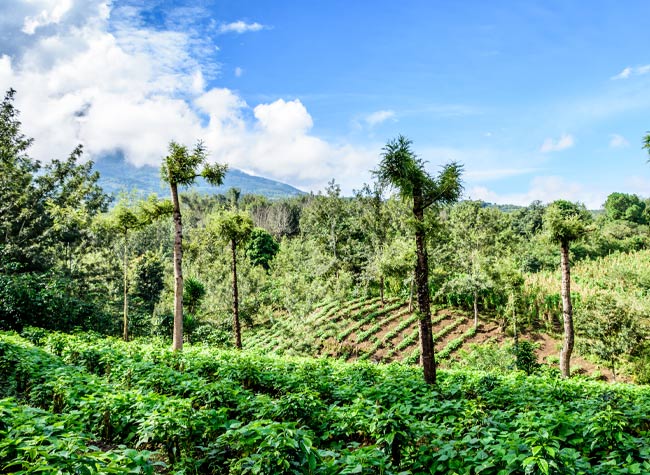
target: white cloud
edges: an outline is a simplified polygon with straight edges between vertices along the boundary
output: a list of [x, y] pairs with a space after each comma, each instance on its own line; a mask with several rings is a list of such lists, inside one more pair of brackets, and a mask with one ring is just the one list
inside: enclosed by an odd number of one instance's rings
[[256, 22], [252, 23], [247, 23], [241, 20], [237, 21], [221, 25], [218, 30], [221, 33], [234, 33], [241, 34], [247, 32], [255, 32], [267, 28], [261, 24]]
[[274, 135], [291, 136], [302, 135], [308, 131], [314, 125], [311, 117], [302, 103], [298, 99], [286, 103], [282, 98], [270, 104], [260, 104], [254, 108], [254, 115], [264, 132]]
[[22, 31], [29, 35], [33, 35], [37, 28], [53, 24], [59, 23], [63, 17], [72, 7], [72, 0], [44, 0], [46, 1], [32, 2], [39, 4], [42, 8], [37, 15], [29, 16], [25, 17], [24, 20]]
[[[171, 139], [192, 145], [198, 138], [205, 141], [213, 160], [287, 182], [304, 189], [322, 189], [331, 178], [336, 178], [347, 193], [369, 178], [369, 170], [375, 166], [381, 145], [365, 148], [323, 140], [311, 134], [313, 119], [301, 101], [280, 99], [250, 106], [232, 90], [207, 87], [205, 65], [195, 59], [194, 38], [183, 32], [147, 29], [137, 21], [138, 12], [124, 7], [118, 12], [109, 10], [109, 3], [98, 0], [75, 2], [65, 14], [52, 14], [48, 19], [58, 21], [46, 27], [35, 27], [33, 35], [22, 32], [26, 17], [38, 17], [43, 1], [39, 4], [19, 3], [19, 12], [0, 1], [0, 25], [8, 36], [0, 35], [0, 88], [4, 91], [11, 87], [17, 88], [16, 105], [20, 111], [24, 132], [36, 140], [29, 154], [43, 161], [67, 156], [78, 143], [84, 144], [86, 156], [95, 160], [119, 151], [133, 164], [159, 164]], [[49, 12], [65, 2], [51, 0]]]
[[633, 71], [631, 67], [626, 67], [619, 73], [611, 78], [615, 80], [620, 79], [625, 79], [629, 78]]
[[609, 193], [598, 190], [588, 189], [583, 184], [569, 181], [559, 176], [536, 176], [530, 181], [528, 191], [517, 193], [509, 193], [503, 194], [497, 193], [483, 186], [475, 186], [468, 190], [466, 194], [470, 198], [501, 204], [511, 204], [525, 206], [536, 200], [548, 203], [558, 199], [565, 199], [570, 201], [583, 203], [590, 209], [600, 209]]
[[554, 152], [561, 151], [570, 148], [574, 146], [574, 137], [570, 134], [563, 134], [559, 139], [555, 140], [551, 138], [546, 138], [539, 150], [543, 153]]
[[609, 147], [612, 148], [623, 148], [629, 146], [629, 142], [626, 138], [621, 135], [617, 134], [611, 134], [610, 137]]
[[641, 65], [643, 66], [630, 67], [630, 66], [626, 67], [618, 74], [612, 77], [611, 79], [616, 80], [627, 79], [633, 76], [638, 76], [650, 73], [650, 65]]
[[392, 110], [379, 110], [368, 115], [363, 119], [368, 126], [373, 127], [379, 124], [384, 122], [389, 119], [395, 119], [395, 112]]
[[241, 77], [243, 75], [244, 71], [241, 67], [236, 67], [234, 71], [235, 76], [237, 77]]

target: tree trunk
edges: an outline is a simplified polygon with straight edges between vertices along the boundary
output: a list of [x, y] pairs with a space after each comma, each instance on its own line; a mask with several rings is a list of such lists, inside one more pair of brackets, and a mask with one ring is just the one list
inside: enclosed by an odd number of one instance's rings
[[415, 272], [414, 273], [411, 278], [410, 282], [409, 301], [409, 312], [412, 312], [413, 308], [413, 301], [414, 291], [413, 293], [414, 288]]
[[236, 241], [231, 239], [232, 263], [232, 280], [233, 302], [233, 328], [235, 339], [235, 344], [236, 348], [240, 349], [242, 348], [241, 335], [241, 330], [239, 318], [238, 291], [236, 261]]
[[566, 378], [570, 377], [570, 360], [574, 345], [574, 338], [573, 317], [570, 289], [570, 274], [569, 251], [569, 243], [561, 243], [561, 259], [562, 287], [561, 291], [563, 307], [564, 339], [563, 346], [560, 356], [560, 368], [562, 377]]
[[183, 344], [183, 286], [182, 263], [182, 223], [178, 191], [176, 183], [170, 183], [173, 206], [173, 218], [175, 230], [174, 243], [174, 277], [175, 281], [174, 290], [174, 317], [173, 340], [172, 349], [176, 351], [182, 350]]
[[473, 293], [473, 299], [474, 319], [474, 328], [478, 328], [478, 292], [475, 290]]
[[383, 306], [385, 303], [384, 296], [384, 275], [380, 276], [380, 299]]
[[123, 306], [123, 337], [124, 341], [129, 341], [128, 328], [128, 288], [127, 265], [127, 254], [128, 250], [127, 233], [126, 231], [124, 234], [124, 248], [123, 269], [124, 273], [123, 278], [123, 299], [124, 297]]
[[418, 193], [414, 193], [414, 203], [413, 212], [417, 221], [415, 234], [416, 242], [416, 251], [417, 257], [415, 277], [417, 289], [418, 310], [419, 316], [419, 331], [421, 351], [421, 363], [423, 367], [424, 379], [427, 384], [436, 384], [436, 367], [433, 336], [432, 331], [430, 300], [428, 284], [428, 258], [426, 250], [425, 233], [423, 228], [424, 220], [424, 209], [422, 205], [422, 198]]
[[514, 307], [514, 296], [513, 298], [513, 308], [512, 312], [513, 320], [513, 329], [514, 345], [515, 353], [517, 353], [518, 349], [518, 337], [517, 318], [516, 311]]

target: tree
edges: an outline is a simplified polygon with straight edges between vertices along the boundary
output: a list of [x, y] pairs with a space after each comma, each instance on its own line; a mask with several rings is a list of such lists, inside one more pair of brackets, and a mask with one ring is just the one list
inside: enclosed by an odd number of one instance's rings
[[331, 179], [326, 189], [326, 193], [313, 196], [303, 210], [300, 222], [300, 227], [303, 234], [315, 240], [331, 258], [330, 271], [338, 277], [342, 271], [350, 271], [355, 272], [361, 269], [362, 251], [364, 246], [360, 245], [364, 237], [359, 228], [358, 211], [351, 200], [342, 196], [340, 186]]
[[599, 358], [606, 363], [612, 372], [614, 380], [616, 380], [616, 369], [618, 364], [624, 360], [625, 355], [634, 354], [641, 346], [645, 338], [644, 332], [640, 322], [646, 320], [643, 310], [640, 312], [627, 302], [622, 302], [608, 294], [602, 294], [595, 297], [585, 305], [585, 312], [582, 332], [588, 339], [585, 350]]
[[71, 272], [72, 253], [88, 236], [91, 218], [106, 209], [110, 199], [97, 184], [99, 174], [92, 171], [93, 162], [79, 163], [83, 151], [81, 146], [76, 147], [66, 160], [55, 159], [44, 167], [36, 160], [30, 158], [26, 152], [34, 141], [22, 135], [19, 113], [13, 106], [15, 91], [10, 88], [0, 106], [0, 267], [6, 272], [40, 272], [51, 269], [59, 262], [64, 262], [66, 271]]
[[164, 265], [162, 256], [155, 252], [151, 251], [147, 251], [133, 260], [130, 267], [131, 281], [131, 292], [135, 299], [141, 302], [149, 316], [151, 316], [164, 288]]
[[570, 269], [569, 250], [571, 242], [575, 241], [584, 236], [588, 229], [587, 225], [591, 220], [591, 216], [583, 205], [575, 204], [565, 200], [557, 200], [549, 205], [544, 216], [544, 227], [548, 236], [553, 243], [560, 244], [561, 252], [561, 263], [562, 285], [561, 290], [563, 311], [564, 341], [560, 356], [560, 368], [562, 376], [566, 378], [570, 377], [570, 359], [574, 345], [573, 310], [570, 291]]
[[[179, 200], [178, 187], [192, 185], [197, 177], [202, 177], [209, 183], [216, 186], [221, 185], [228, 165], [215, 164], [211, 165], [206, 163], [207, 157], [206, 148], [199, 141], [191, 152], [187, 146], [172, 141], [169, 145], [169, 154], [163, 160], [161, 168], [161, 178], [170, 185], [173, 210], [174, 232], [174, 255], [173, 259], [174, 267], [174, 324], [172, 349], [181, 351], [183, 342], [183, 285], [182, 262], [182, 239], [183, 235], [182, 218]], [[204, 166], [199, 174], [198, 170], [200, 166]]]
[[252, 264], [261, 266], [268, 271], [270, 267], [270, 263], [278, 252], [280, 247], [271, 234], [261, 228], [254, 228], [251, 234], [250, 239], [246, 247], [246, 252]]
[[300, 219], [302, 208], [304, 201], [304, 197], [292, 198], [288, 198], [278, 201], [270, 201], [263, 197], [255, 196], [253, 201], [253, 195], [247, 195], [243, 198], [248, 198], [250, 204], [247, 204], [246, 208], [250, 213], [255, 225], [264, 229], [270, 233], [277, 239], [295, 236], [300, 233]]
[[614, 220], [623, 220], [639, 224], [646, 224], [646, 218], [645, 213], [647, 204], [636, 195], [616, 192], [609, 194], [604, 204], [604, 207], [607, 218]]
[[471, 299], [474, 313], [474, 325], [478, 328], [478, 317], [479, 297], [495, 289], [494, 277], [497, 260], [506, 254], [513, 240], [509, 215], [505, 214], [495, 207], [486, 207], [482, 201], [465, 201], [452, 207], [449, 213], [449, 232], [451, 239], [449, 250], [450, 258], [456, 269], [456, 274], [440, 288], [437, 294], [443, 296], [447, 293], [451, 293]]
[[382, 185], [396, 188], [404, 199], [412, 203], [412, 210], [415, 221], [416, 263], [415, 276], [417, 291], [421, 360], [425, 381], [429, 384], [436, 384], [436, 368], [431, 317], [428, 269], [428, 258], [426, 248], [426, 234], [424, 224], [424, 213], [427, 208], [457, 201], [463, 191], [460, 179], [462, 166], [456, 163], [446, 164], [436, 178], [431, 177], [424, 168], [424, 162], [415, 155], [411, 148], [412, 142], [400, 134], [396, 139], [389, 141], [383, 149], [379, 166], [373, 173]]
[[515, 233], [525, 238], [529, 238], [538, 233], [541, 229], [543, 225], [543, 218], [545, 207], [540, 200], [535, 200], [527, 207], [516, 210], [512, 214], [512, 227]]
[[40, 163], [31, 159], [26, 152], [34, 141], [20, 132], [21, 124], [18, 118], [19, 112], [12, 106], [16, 90], [10, 89], [6, 94], [0, 108], [0, 255], [4, 269], [8, 263], [16, 263], [23, 264], [26, 258], [21, 250], [23, 246], [23, 237], [29, 229], [24, 226], [26, 218], [32, 218], [33, 211], [29, 206], [36, 192], [33, 182], [33, 176], [40, 170]]
[[231, 209], [235, 210], [239, 209], [239, 205], [241, 194], [240, 188], [232, 187], [227, 190], [225, 197]]
[[155, 194], [149, 197], [146, 201], [141, 201], [131, 205], [127, 197], [123, 197], [104, 220], [99, 225], [111, 231], [116, 231], [121, 235], [123, 243], [123, 337], [124, 341], [129, 341], [128, 297], [129, 283], [128, 281], [129, 233], [135, 231], [142, 229], [161, 217], [171, 215], [171, 203], [167, 200], [159, 200]]
[[390, 217], [387, 213], [383, 198], [383, 188], [380, 184], [375, 182], [372, 187], [365, 183], [361, 190], [355, 192], [355, 197], [361, 208], [361, 212], [359, 218], [360, 225], [365, 232], [366, 238], [366, 243], [365, 247], [367, 256], [366, 274], [368, 280], [377, 280], [379, 285], [380, 299], [382, 304], [386, 303], [384, 297], [385, 283], [385, 268], [382, 264], [382, 259], [390, 228]]
[[235, 338], [235, 345], [237, 349], [242, 349], [241, 336], [241, 328], [239, 316], [239, 300], [237, 280], [237, 250], [238, 246], [243, 245], [248, 241], [253, 230], [253, 222], [249, 215], [244, 213], [233, 211], [225, 211], [217, 216], [209, 225], [209, 229], [217, 239], [229, 243], [231, 250], [231, 258], [233, 313], [233, 331]]
[[187, 311], [184, 317], [184, 327], [188, 340], [191, 341], [192, 334], [198, 325], [198, 313], [206, 293], [205, 284], [196, 278], [190, 277], [184, 280], [184, 302], [187, 306]]

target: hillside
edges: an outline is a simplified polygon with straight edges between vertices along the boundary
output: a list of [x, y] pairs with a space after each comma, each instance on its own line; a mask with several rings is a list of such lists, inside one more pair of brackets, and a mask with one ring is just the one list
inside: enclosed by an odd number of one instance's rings
[[[408, 308], [408, 303], [397, 299], [388, 299], [383, 306], [378, 298], [361, 298], [345, 302], [334, 301], [320, 305], [306, 318], [293, 317], [286, 315], [259, 324], [243, 333], [244, 349], [281, 355], [304, 356], [328, 356], [350, 361], [392, 362], [417, 363], [419, 356], [418, 324], [416, 314]], [[437, 361], [443, 367], [458, 359], [460, 350], [469, 351], [470, 345], [489, 342], [499, 344], [510, 343], [512, 338], [503, 333], [496, 322], [480, 320], [478, 329], [474, 329], [473, 318], [470, 314], [457, 309], [434, 308], [432, 319]], [[537, 356], [541, 363], [556, 362], [560, 341], [544, 333], [535, 332], [522, 336], [538, 344]], [[606, 379], [611, 379], [611, 372], [575, 354], [572, 359], [576, 372], [602, 375]]]
[[[161, 182], [159, 167], [147, 165], [139, 167], [125, 161], [119, 156], [101, 158], [95, 164], [95, 168], [100, 174], [100, 184], [106, 193], [115, 195], [121, 191], [135, 189], [144, 194], [156, 193], [161, 196], [167, 195], [169, 192], [164, 183]], [[237, 169], [230, 168], [227, 173], [222, 186], [214, 187], [206, 183], [203, 179], [199, 179], [192, 188], [199, 193], [208, 194], [223, 194], [230, 188], [239, 188], [242, 194], [257, 194], [272, 198], [281, 198], [305, 194], [301, 190], [286, 184], [262, 177], [254, 176]]]

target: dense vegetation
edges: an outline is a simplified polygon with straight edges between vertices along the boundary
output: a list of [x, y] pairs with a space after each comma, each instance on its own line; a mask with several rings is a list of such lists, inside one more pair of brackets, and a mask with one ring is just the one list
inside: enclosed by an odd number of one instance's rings
[[0, 468], [29, 474], [46, 468], [64, 473], [153, 473], [155, 467], [166, 473], [263, 474], [303, 473], [322, 474], [474, 473], [495, 474], [616, 474], [647, 473], [650, 469], [648, 389], [516, 373], [502, 376], [473, 372], [441, 372], [435, 389], [425, 383], [414, 368], [400, 365], [348, 364], [333, 360], [266, 357], [258, 353], [187, 346], [183, 353], [172, 352], [167, 345], [128, 343], [87, 334], [72, 336], [32, 330], [26, 334], [36, 345], [11, 334], [0, 335], [0, 372], [3, 382], [0, 404]]
[[[511, 209], [474, 201], [459, 201], [462, 167], [451, 163], [433, 178], [404, 137], [388, 142], [375, 173], [378, 180], [345, 198], [333, 179], [324, 193], [272, 200], [231, 189], [226, 195], [206, 196], [183, 191], [198, 175], [220, 184], [226, 165], [206, 165], [206, 151], [199, 142], [193, 150], [173, 142], [163, 168], [172, 201], [127, 191], [116, 197], [106, 196], [80, 146], [66, 159], [43, 166], [28, 155], [31, 139], [24, 137], [11, 90], [0, 106], [0, 331], [0, 375], [0, 469], [28, 473], [55, 466], [63, 473], [154, 473], [451, 473], [648, 473], [648, 391], [642, 387], [606, 386], [581, 380], [560, 380], [557, 370], [538, 367], [533, 347], [519, 335], [540, 332], [566, 337], [561, 362], [563, 376], [568, 377], [574, 330], [577, 351], [638, 383], [650, 383], [650, 350], [646, 343], [650, 306], [650, 202], [626, 193], [611, 193], [601, 213], [588, 212], [582, 205], [563, 201]], [[488, 322], [512, 339], [512, 351], [490, 344], [470, 350], [466, 347]], [[352, 364], [332, 359], [294, 359], [294, 355], [327, 355], [357, 361]], [[375, 363], [398, 361], [409, 364], [425, 361], [425, 382], [411, 365]], [[448, 365], [464, 369], [436, 374], [435, 359]], [[128, 342], [143, 337], [158, 343]], [[401, 193], [390, 197], [388, 184]], [[472, 366], [491, 373], [472, 373]]]

